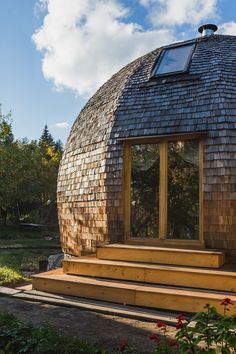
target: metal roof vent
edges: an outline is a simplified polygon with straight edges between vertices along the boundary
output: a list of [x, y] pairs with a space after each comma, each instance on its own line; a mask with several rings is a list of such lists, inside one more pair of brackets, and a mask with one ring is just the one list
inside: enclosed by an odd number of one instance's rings
[[209, 36], [214, 35], [214, 31], [215, 33], [218, 29], [219, 28], [215, 25], [213, 24], [207, 24], [203, 25], [198, 28], [198, 32], [201, 33], [202, 36]]

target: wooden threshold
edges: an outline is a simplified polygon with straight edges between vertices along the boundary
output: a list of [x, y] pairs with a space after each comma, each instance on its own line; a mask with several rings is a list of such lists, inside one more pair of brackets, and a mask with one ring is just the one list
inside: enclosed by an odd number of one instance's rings
[[186, 248], [200, 250], [204, 250], [205, 248], [205, 243], [204, 241], [196, 240], [177, 240], [179, 241], [172, 239], [135, 239], [129, 238], [125, 244], [130, 245], [135, 245], [140, 246], [138, 245], [157, 247], [167, 248], [169, 247], [178, 249], [179, 248]]

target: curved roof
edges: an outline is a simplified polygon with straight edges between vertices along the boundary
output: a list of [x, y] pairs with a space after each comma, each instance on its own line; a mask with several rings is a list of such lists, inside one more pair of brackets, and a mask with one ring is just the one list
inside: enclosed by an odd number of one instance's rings
[[154, 135], [208, 131], [213, 131], [217, 129], [236, 128], [236, 36], [215, 35], [208, 37], [201, 37], [196, 39], [197, 45], [193, 55], [188, 73], [155, 78], [150, 80], [151, 71], [156, 60], [163, 48], [159, 48], [136, 60], [125, 67], [104, 84], [88, 102], [78, 117], [71, 131], [66, 148], [68, 150], [106, 139], [121, 138], [148, 135]]

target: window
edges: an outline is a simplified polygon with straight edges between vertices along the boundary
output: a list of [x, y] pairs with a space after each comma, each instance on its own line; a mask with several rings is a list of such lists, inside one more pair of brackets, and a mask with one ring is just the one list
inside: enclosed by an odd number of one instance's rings
[[167, 206], [168, 204], [167, 221], [168, 228], [167, 231], [167, 238], [172, 239], [185, 239], [194, 240], [198, 239], [199, 227], [199, 150], [198, 141], [194, 140], [187, 141], [177, 141], [168, 143], [168, 167], [167, 171], [168, 185]]
[[172, 47], [164, 49], [154, 68], [152, 75], [153, 76], [164, 75], [168, 74], [186, 72], [188, 69], [189, 63], [195, 46], [195, 42], [193, 45], [193, 43], [191, 44], [181, 46], [173, 47]]
[[131, 146], [131, 154], [132, 158], [131, 163], [131, 237], [149, 238], [148, 237], [154, 238], [158, 237], [159, 217], [159, 179], [160, 161], [159, 144], [135, 144]]
[[137, 240], [156, 240], [160, 239], [171, 240], [182, 240], [199, 241], [199, 217], [200, 213], [199, 196], [199, 142], [195, 139], [189, 140], [181, 140], [140, 143], [126, 143], [125, 148], [126, 158], [125, 156], [126, 163], [125, 170], [127, 174], [125, 189], [126, 191], [126, 203], [127, 207], [126, 214], [128, 229], [126, 233], [130, 239]]

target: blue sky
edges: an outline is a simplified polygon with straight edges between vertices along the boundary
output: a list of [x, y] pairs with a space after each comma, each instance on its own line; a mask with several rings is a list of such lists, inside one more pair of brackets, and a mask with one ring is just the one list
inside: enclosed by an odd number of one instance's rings
[[69, 134], [70, 128], [82, 107], [99, 86], [124, 65], [139, 56], [159, 46], [180, 40], [196, 37], [198, 25], [209, 22], [217, 24], [220, 28], [219, 33], [236, 35], [236, 0], [230, 0], [46, 0], [0, 0], [0, 46], [1, 50], [0, 63], [0, 101], [4, 115], [12, 110], [13, 130], [16, 138], [38, 139], [45, 124], [48, 124], [49, 128], [55, 139], [60, 139], [65, 142]]

